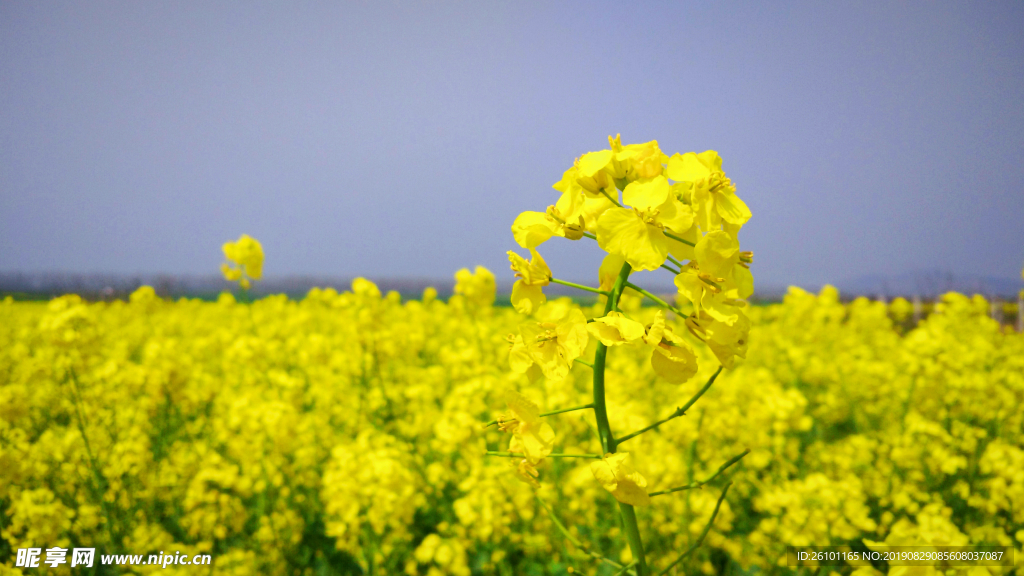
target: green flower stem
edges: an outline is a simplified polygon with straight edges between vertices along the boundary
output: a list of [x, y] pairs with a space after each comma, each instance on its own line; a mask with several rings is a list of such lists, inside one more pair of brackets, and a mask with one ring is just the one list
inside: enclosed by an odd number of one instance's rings
[[683, 265], [670, 254], [667, 254], [667, 259], [672, 263], [681, 269]]
[[593, 408], [593, 403], [567, 408], [560, 409], [539, 414], [540, 417], [544, 417], [559, 414], [568, 412]]
[[[593, 408], [593, 404], [586, 404], [578, 406], [551, 411], [539, 414], [540, 417], [544, 417], [568, 412], [586, 409]], [[493, 420], [485, 425], [485, 428], [498, 424], [498, 420]], [[586, 364], [586, 363], [581, 361], [582, 363]], [[586, 365], [590, 366], [589, 364]]]
[[622, 205], [618, 200], [614, 198], [603, 189], [601, 189], [602, 194], [617, 206], [621, 208], [623, 206]]
[[681, 407], [678, 407], [671, 415], [648, 426], [642, 429], [629, 434], [619, 439], [618, 443], [622, 443], [630, 439], [657, 427], [674, 418], [684, 415], [687, 410], [709, 389], [723, 369], [721, 365], [701, 389], [685, 404]]
[[[594, 365], [593, 389], [595, 418], [604, 453], [615, 453], [617, 444], [609, 425], [605, 396], [605, 367], [607, 355], [607, 346], [602, 343], [598, 343], [595, 354]], [[649, 576], [648, 568], [646, 563], [642, 541], [633, 506], [619, 502], [620, 511], [628, 540], [635, 562], [636, 576]], [[606, 304], [604, 314], [618, 310], [618, 303], [632, 269], [629, 263], [624, 263], [614, 283]]]
[[[592, 364], [581, 359], [577, 358], [578, 359], [574, 359], [574, 362], [579, 363], [586, 366], [591, 368], [592, 369], [594, 368], [593, 364]], [[592, 407], [592, 404], [588, 406]]]
[[[602, 456], [594, 454], [575, 454], [553, 453], [548, 455], [545, 457], [556, 458], [577, 458], [594, 459], [601, 460]], [[525, 457], [525, 454], [520, 453], [493, 451], [488, 451], [484, 454], [488, 456], [513, 457]]]
[[711, 516], [707, 524], [696, 542], [688, 549], [684, 552], [671, 564], [658, 574], [658, 576], [664, 576], [670, 572], [674, 567], [700, 547], [711, 528], [723, 501], [732, 483], [728, 482], [724, 487]]
[[595, 288], [590, 287], [575, 283], [552, 278], [550, 278], [550, 282], [551, 282], [578, 289], [607, 296], [609, 293], [605, 291]]
[[626, 574], [633, 563], [624, 566], [591, 550], [577, 539], [571, 533], [559, 520], [552, 509], [539, 496], [535, 496], [545, 510], [557, 528], [565, 538], [590, 557], [601, 562], [604, 562], [616, 568], [620, 568], [620, 571], [615, 574]]
[[648, 568], [646, 564], [643, 545], [635, 513], [633, 506], [619, 501], [620, 514], [623, 520], [626, 533], [636, 566], [637, 576], [646, 576], [648, 573]]
[[596, 235], [590, 232], [583, 232], [583, 236], [591, 239], [596, 240], [597, 239]]
[[657, 304], [675, 313], [680, 316], [685, 317], [686, 315], [676, 307], [671, 305], [664, 300], [644, 289], [629, 282], [625, 282], [626, 286], [636, 291], [655, 302]]
[[712, 481], [721, 474], [728, 468], [750, 453], [750, 449], [746, 449], [740, 454], [728, 460], [710, 477], [705, 480], [691, 483], [686, 485], [666, 490], [649, 493], [650, 497], [667, 494], [688, 489], [701, 488]]
[[664, 235], [672, 239], [680, 242], [691, 247], [695, 247], [695, 244], [685, 239], [667, 231], [668, 230], [663, 230]]
[[679, 275], [681, 272], [663, 263], [660, 267], [665, 269], [671, 272], [676, 275]]
[[636, 565], [635, 560], [626, 565], [620, 570], [611, 576], [621, 576], [628, 573], [630, 569]]
[[[603, 453], [615, 453], [616, 443], [611, 431], [608, 419], [605, 399], [604, 380], [605, 365], [607, 354], [607, 346], [599, 342], [596, 349], [594, 362], [593, 389], [595, 417], [601, 440]], [[615, 281], [610, 295], [606, 303], [604, 314], [617, 310], [618, 301], [632, 269], [629, 263], [624, 263]]]

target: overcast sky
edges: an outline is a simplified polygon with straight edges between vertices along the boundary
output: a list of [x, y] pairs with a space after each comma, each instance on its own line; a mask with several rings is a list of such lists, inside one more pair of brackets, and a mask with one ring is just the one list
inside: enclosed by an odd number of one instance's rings
[[[447, 278], [458, 268], [484, 264], [502, 278], [509, 275], [505, 251], [516, 247], [509, 228], [519, 211], [542, 210], [558, 197], [551, 187], [578, 154], [607, 147], [607, 135], [621, 132], [624, 143], [657, 139], [667, 153], [716, 149], [754, 216], [740, 234], [742, 248], [754, 251], [758, 284], [813, 284], [863, 275], [925, 270], [1019, 278], [1024, 259], [1024, 2], [595, 3], [549, 2], [4, 2], [0, 3], [0, 271], [216, 274], [223, 242], [248, 232], [265, 245], [267, 274]], [[593, 241], [552, 241], [540, 248], [559, 277], [592, 281], [601, 255]]]

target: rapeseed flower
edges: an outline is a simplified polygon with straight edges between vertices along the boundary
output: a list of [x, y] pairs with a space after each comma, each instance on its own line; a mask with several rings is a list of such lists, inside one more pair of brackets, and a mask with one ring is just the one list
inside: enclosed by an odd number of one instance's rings
[[630, 453], [626, 452], [606, 454], [602, 459], [591, 464], [591, 471], [602, 487], [613, 495], [620, 502], [636, 506], [645, 506], [650, 504], [650, 498], [646, 490], [647, 480], [633, 466]]
[[534, 466], [551, 453], [555, 435], [551, 426], [540, 417], [539, 406], [515, 390], [508, 390], [504, 396], [509, 409], [508, 413], [498, 418], [499, 430], [511, 432], [513, 436], [509, 450], [523, 454], [530, 465]]
[[531, 247], [531, 262], [509, 250], [508, 254], [512, 269], [518, 279], [513, 285], [511, 301], [516, 311], [527, 315], [532, 314], [534, 310], [547, 300], [541, 287], [549, 285], [552, 275], [549, 267], [537, 251]]
[[226, 242], [221, 248], [227, 261], [221, 265], [221, 270], [225, 279], [232, 282], [238, 281], [243, 288], [250, 288], [252, 280], [261, 280], [264, 257], [262, 245], [255, 239], [243, 233], [236, 242]]

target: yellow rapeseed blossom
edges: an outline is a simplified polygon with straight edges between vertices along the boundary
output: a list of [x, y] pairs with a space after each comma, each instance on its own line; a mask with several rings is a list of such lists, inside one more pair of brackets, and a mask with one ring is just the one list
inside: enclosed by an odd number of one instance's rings
[[549, 285], [552, 276], [551, 271], [536, 249], [530, 248], [531, 261], [526, 260], [510, 250], [508, 254], [512, 269], [518, 279], [513, 285], [511, 301], [517, 312], [529, 315], [542, 304], [547, 301], [541, 287]]
[[510, 412], [499, 419], [498, 423], [500, 430], [512, 432], [513, 436], [509, 451], [523, 453], [527, 461], [534, 466], [551, 453], [554, 439], [554, 432], [550, 425], [540, 417], [540, 411], [537, 405], [515, 390], [508, 390], [504, 396]]
[[602, 487], [613, 495], [618, 501], [635, 506], [645, 506], [650, 504], [650, 498], [646, 490], [647, 482], [645, 478], [634, 469], [629, 452], [621, 452], [613, 454], [606, 454], [602, 459], [591, 464], [591, 471]]

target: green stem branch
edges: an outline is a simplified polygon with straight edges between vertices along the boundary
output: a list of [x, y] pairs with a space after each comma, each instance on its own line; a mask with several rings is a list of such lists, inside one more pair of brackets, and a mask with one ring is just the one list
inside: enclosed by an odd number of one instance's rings
[[622, 443], [632, 438], [658, 427], [668, 421], [677, 417], [684, 415], [687, 410], [709, 389], [723, 369], [721, 365], [701, 389], [685, 404], [681, 407], [678, 407], [671, 415], [644, 428], [629, 434], [619, 439], [618, 443]]
[[575, 283], [557, 279], [553, 278], [550, 278], [550, 282], [574, 288], [581, 290], [599, 294], [607, 296], [609, 293], [606, 291]]
[[621, 208], [623, 206], [622, 205], [617, 199], [612, 197], [606, 190], [602, 188], [601, 191], [602, 194], [617, 206]]
[[687, 315], [661, 298], [642, 288], [629, 282], [626, 282], [626, 286], [638, 292], [644, 296], [650, 299], [660, 306], [673, 312], [682, 317]]
[[725, 485], [711, 516], [707, 524], [696, 542], [688, 549], [684, 552], [670, 565], [660, 572], [658, 576], [664, 576], [683, 560], [700, 547], [711, 528], [723, 501], [732, 483], [730, 482]]
[[[539, 414], [540, 417], [544, 417], [574, 411], [582, 410], [586, 409], [593, 408], [593, 403], [567, 408], [559, 409]], [[493, 420], [485, 425], [485, 428], [498, 424], [498, 420]]]
[[667, 231], [668, 230], [663, 230], [664, 235], [672, 239], [692, 247], [695, 247], [695, 244], [681, 237]]
[[626, 574], [632, 565], [632, 563], [624, 566], [619, 563], [605, 557], [596, 552], [594, 552], [584, 545], [576, 538], [571, 533], [559, 520], [552, 509], [537, 495], [537, 499], [545, 510], [561, 534], [574, 545], [587, 555], [594, 559], [620, 569], [617, 574]]
[[648, 495], [651, 497], [667, 494], [688, 489], [701, 488], [705, 485], [711, 482], [728, 468], [736, 463], [751, 452], [749, 448], [740, 454], [728, 460], [711, 476], [705, 480], [691, 483], [686, 485], [666, 490], [653, 492]]
[[[548, 455], [545, 457], [556, 458], [575, 458], [594, 459], [601, 460], [602, 456], [594, 454], [575, 454], [553, 453]], [[495, 451], [488, 451], [484, 454], [488, 456], [513, 457], [526, 457], [524, 453], [505, 452]]]

